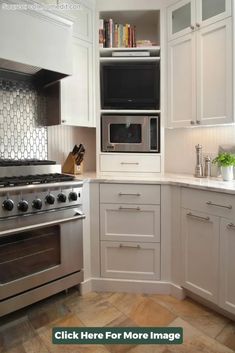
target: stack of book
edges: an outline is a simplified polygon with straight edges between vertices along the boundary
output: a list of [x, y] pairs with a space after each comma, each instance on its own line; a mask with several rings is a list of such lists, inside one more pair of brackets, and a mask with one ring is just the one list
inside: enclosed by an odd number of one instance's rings
[[118, 24], [114, 23], [113, 19], [106, 20], [100, 19], [99, 28], [99, 44], [100, 48], [109, 48], [116, 47], [118, 48], [125, 47], [127, 48], [136, 47], [136, 27], [129, 24], [121, 25], [123, 24]]

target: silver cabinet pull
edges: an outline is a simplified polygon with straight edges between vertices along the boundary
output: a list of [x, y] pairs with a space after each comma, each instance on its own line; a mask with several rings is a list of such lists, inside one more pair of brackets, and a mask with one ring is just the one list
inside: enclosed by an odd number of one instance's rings
[[124, 165], [139, 165], [139, 163], [137, 162], [122, 162], [119, 164]]
[[124, 207], [120, 206], [119, 209], [119, 210], [123, 210], [126, 211], [124, 210], [133, 211], [140, 211], [141, 210], [140, 207]]
[[231, 229], [235, 230], [235, 225], [233, 223], [229, 223], [228, 225], [227, 223], [227, 228], [230, 229]]
[[224, 205], [216, 204], [211, 201], [207, 201], [206, 204], [212, 206], [221, 207], [222, 208], [226, 208], [231, 210], [232, 209], [232, 205], [227, 205], [229, 206]]
[[186, 214], [188, 215], [186, 216], [190, 217], [200, 220], [205, 221], [209, 221], [210, 219], [210, 217], [203, 217], [195, 215], [190, 212]]
[[117, 195], [122, 196], [141, 196], [141, 194], [139, 193], [121, 193], [121, 192]]
[[125, 245], [121, 244], [118, 246], [121, 248], [132, 248], [141, 249], [141, 246], [139, 244], [135, 246], [133, 245], [134, 246], [129, 245]]

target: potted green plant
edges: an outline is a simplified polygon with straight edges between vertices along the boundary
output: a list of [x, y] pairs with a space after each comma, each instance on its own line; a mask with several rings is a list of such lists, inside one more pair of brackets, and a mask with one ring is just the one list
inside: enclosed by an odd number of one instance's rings
[[224, 181], [229, 181], [233, 180], [233, 168], [235, 164], [235, 155], [231, 153], [227, 152], [223, 152], [225, 153], [219, 153], [219, 155], [213, 160], [213, 164], [217, 164], [218, 167], [221, 167], [221, 171], [222, 177]]

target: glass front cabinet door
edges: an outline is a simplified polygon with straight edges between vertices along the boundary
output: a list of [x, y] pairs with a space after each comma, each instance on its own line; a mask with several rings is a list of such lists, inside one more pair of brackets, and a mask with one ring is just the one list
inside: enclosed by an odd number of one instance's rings
[[173, 5], [168, 8], [168, 40], [172, 40], [189, 33], [216, 22], [225, 18], [231, 16], [231, 0], [182, 0]]

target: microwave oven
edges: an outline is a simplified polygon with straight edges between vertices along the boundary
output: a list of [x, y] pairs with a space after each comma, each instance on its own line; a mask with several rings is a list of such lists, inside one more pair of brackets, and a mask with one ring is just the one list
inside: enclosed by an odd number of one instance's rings
[[102, 152], [125, 152], [129, 153], [131, 152], [150, 153], [148, 152], [156, 153], [160, 153], [160, 115], [154, 115], [150, 116], [146, 115], [101, 115], [101, 148]]
[[102, 63], [100, 72], [101, 78], [101, 109], [137, 109], [160, 110], [160, 61], [147, 63], [145, 62], [138, 63], [134, 62], [126, 63], [121, 63], [117, 62], [113, 63]]

